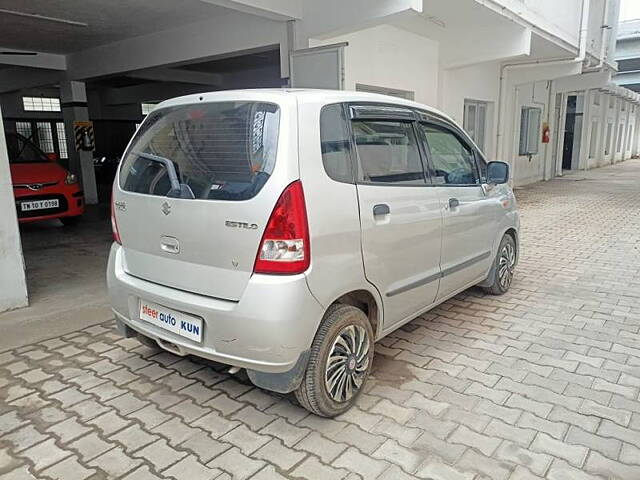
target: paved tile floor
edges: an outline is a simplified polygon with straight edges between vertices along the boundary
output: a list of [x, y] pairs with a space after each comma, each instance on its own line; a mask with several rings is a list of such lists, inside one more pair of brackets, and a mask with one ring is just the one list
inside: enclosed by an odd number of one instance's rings
[[402, 328], [378, 344], [374, 376], [355, 408], [335, 421], [311, 416], [286, 397], [266, 393], [216, 367], [153, 350], [116, 335], [110, 322], [43, 342], [0, 353], [0, 474], [1, 479], [168, 478], [195, 480], [214, 478], [403, 479], [407, 478], [458, 479], [640, 479], [640, 160], [617, 165], [518, 190], [522, 216], [522, 258], [511, 293], [492, 298], [473, 288]]

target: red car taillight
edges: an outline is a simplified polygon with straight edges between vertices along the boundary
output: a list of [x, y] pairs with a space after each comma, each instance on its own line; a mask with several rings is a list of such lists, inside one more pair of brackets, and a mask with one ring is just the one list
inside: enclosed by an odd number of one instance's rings
[[254, 273], [271, 274], [299, 274], [307, 270], [310, 264], [310, 247], [308, 223], [303, 189], [301, 181], [295, 181], [286, 188], [276, 203], [268, 222], [260, 244], [254, 268]]
[[111, 203], [111, 224], [112, 228], [113, 240], [119, 244], [122, 244], [120, 236], [118, 229], [115, 215], [114, 202], [113, 196], [112, 194]]

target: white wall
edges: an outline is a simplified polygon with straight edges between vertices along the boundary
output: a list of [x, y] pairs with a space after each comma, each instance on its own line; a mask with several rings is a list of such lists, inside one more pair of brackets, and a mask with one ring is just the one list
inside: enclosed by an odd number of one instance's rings
[[22, 251], [16, 213], [4, 131], [1, 110], [0, 112], [0, 205], [3, 205], [3, 212], [0, 216], [0, 312], [11, 309], [22, 307], [28, 304], [26, 281]]
[[495, 160], [496, 148], [496, 129], [497, 119], [496, 110], [499, 94], [499, 86], [500, 66], [498, 62], [491, 62], [464, 68], [445, 70], [441, 72], [440, 81], [440, 96], [438, 107], [453, 118], [459, 125], [463, 125], [464, 106], [465, 99], [487, 102], [488, 106], [485, 136], [484, 152], [488, 159]]
[[415, 92], [415, 101], [435, 106], [438, 100], [438, 43], [429, 39], [389, 25], [381, 25], [344, 35], [321, 40], [310, 39], [310, 47], [348, 41], [349, 45], [345, 49], [345, 90], [355, 90], [357, 83]]

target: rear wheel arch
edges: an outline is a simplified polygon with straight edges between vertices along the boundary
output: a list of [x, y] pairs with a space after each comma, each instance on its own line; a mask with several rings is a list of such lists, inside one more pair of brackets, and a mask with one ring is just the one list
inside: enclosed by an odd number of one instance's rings
[[369, 320], [374, 334], [374, 339], [377, 339], [379, 334], [382, 330], [382, 310], [380, 304], [372, 292], [365, 289], [357, 289], [344, 294], [332, 302], [329, 306], [339, 304], [351, 305], [363, 311]]

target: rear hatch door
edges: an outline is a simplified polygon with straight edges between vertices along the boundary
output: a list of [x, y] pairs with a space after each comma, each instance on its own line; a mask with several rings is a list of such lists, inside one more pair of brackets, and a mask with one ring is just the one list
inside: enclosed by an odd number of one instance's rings
[[262, 234], [271, 212], [282, 190], [298, 176], [295, 137], [295, 110], [286, 102], [284, 107], [275, 101], [240, 99], [208, 102], [206, 96], [203, 102], [170, 104], [151, 113], [136, 133], [124, 156], [114, 189], [114, 212], [124, 251], [124, 269], [129, 274], [152, 282], [194, 293], [231, 300], [238, 300], [250, 279]]

